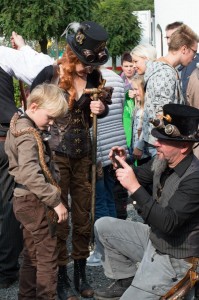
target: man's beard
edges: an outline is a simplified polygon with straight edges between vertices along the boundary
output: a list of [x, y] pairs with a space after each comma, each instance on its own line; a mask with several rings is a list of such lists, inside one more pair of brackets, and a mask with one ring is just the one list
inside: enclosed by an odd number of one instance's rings
[[168, 164], [167, 160], [163, 159], [159, 159], [157, 155], [154, 159], [153, 164], [152, 162], [151, 170], [158, 175], [162, 174], [165, 170], [167, 168]]

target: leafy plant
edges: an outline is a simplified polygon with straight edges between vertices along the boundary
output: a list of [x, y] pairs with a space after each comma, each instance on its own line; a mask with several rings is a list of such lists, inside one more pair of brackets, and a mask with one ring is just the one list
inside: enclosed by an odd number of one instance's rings
[[97, 7], [93, 9], [92, 14], [93, 19], [103, 25], [109, 34], [108, 47], [111, 56], [113, 61], [113, 69], [115, 69], [116, 61], [116, 57], [121, 55], [125, 50], [130, 50], [139, 43], [141, 35], [141, 28], [137, 18], [138, 17], [131, 13], [135, 10], [135, 3], [131, 0], [104, 0], [100, 1]]

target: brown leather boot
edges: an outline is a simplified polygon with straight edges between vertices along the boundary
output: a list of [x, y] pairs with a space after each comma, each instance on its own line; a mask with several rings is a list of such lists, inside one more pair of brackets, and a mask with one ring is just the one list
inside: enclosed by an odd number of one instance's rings
[[94, 291], [87, 281], [86, 276], [86, 270], [85, 272], [86, 264], [86, 259], [81, 259], [77, 260], [74, 260], [74, 282], [76, 290], [80, 293], [82, 297], [87, 298], [92, 298], [94, 293]]
[[79, 300], [79, 297], [77, 297], [77, 292], [72, 288], [70, 284], [70, 280], [67, 275], [67, 270], [66, 266], [59, 266], [58, 279], [57, 289], [58, 299], [61, 300]]

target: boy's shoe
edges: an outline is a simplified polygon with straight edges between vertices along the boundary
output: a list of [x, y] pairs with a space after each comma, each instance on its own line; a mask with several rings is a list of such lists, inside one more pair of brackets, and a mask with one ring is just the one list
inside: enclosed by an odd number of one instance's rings
[[101, 255], [97, 250], [93, 250], [95, 251], [90, 252], [90, 256], [87, 259], [87, 266], [100, 266], [102, 265], [101, 260]]
[[94, 292], [94, 296], [96, 300], [117, 300], [121, 298], [121, 297], [129, 286], [130, 286], [133, 279], [133, 277], [131, 277], [129, 278], [116, 280], [109, 286], [105, 288], [100, 288], [95, 290]]

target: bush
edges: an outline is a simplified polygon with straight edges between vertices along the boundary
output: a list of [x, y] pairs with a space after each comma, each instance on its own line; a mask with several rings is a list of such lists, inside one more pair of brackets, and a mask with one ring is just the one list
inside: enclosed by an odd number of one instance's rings
[[[19, 80], [14, 79], [13, 81], [14, 87], [14, 96], [15, 102], [17, 107], [21, 107], [23, 105], [23, 101], [22, 101], [23, 99], [21, 93], [20, 87]], [[27, 84], [23, 83], [22, 83], [25, 96], [27, 98], [29, 94], [29, 88]]]
[[14, 96], [15, 102], [17, 107], [20, 107], [21, 105], [20, 98], [20, 94], [19, 81], [15, 79], [13, 80], [14, 86]]

